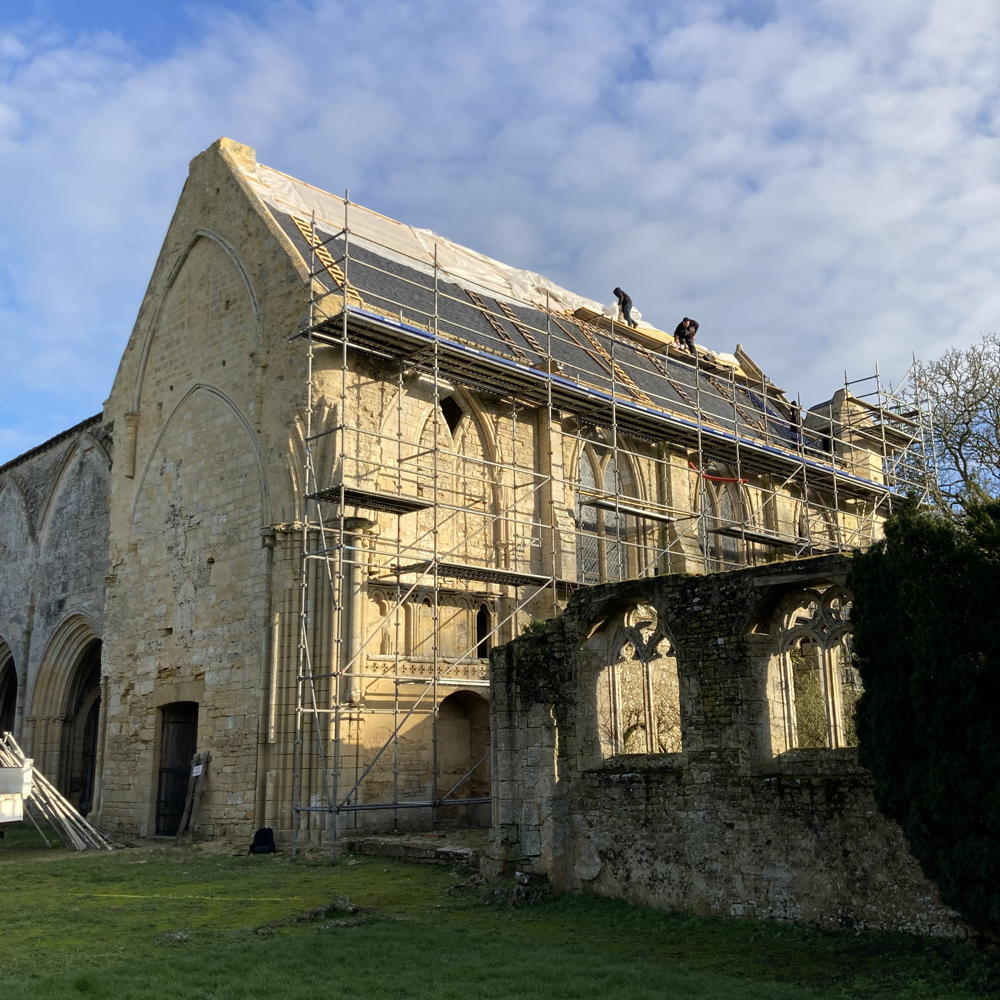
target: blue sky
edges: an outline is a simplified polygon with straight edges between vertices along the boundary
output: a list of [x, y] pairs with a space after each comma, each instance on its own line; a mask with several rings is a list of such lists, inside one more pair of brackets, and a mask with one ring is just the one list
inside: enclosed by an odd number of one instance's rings
[[0, 12], [0, 363], [6, 376], [0, 399], [0, 463], [101, 409], [192, 157], [223, 134], [255, 147], [261, 161], [415, 225], [424, 226], [516, 266], [539, 271], [578, 293], [604, 301], [621, 284], [650, 321], [669, 330], [682, 314], [697, 317], [705, 346], [728, 351], [740, 342], [786, 391], [810, 404], [878, 366], [887, 380], [901, 377], [913, 353], [926, 359], [1000, 329], [1000, 137], [1000, 6], [993, 0], [758, 0], [741, 4], [724, 0], [491, 0], [291, 0], [186, 4], [29, 0]]

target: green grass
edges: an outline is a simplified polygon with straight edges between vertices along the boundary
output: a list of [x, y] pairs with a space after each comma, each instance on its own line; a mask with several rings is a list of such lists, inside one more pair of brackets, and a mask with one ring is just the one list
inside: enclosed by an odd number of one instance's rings
[[[796, 1000], [961, 1000], [990, 995], [984, 988], [991, 971], [986, 959], [964, 946], [885, 935], [853, 936], [741, 921], [692, 918], [599, 899], [564, 895], [514, 910], [482, 905], [467, 872], [379, 859], [347, 858], [332, 866], [327, 861], [208, 853], [199, 849], [125, 850], [102, 855], [40, 850], [34, 832], [10, 827], [0, 849], [5, 924], [0, 942], [0, 996], [5, 1000], [45, 1000], [72, 997], [240, 1000], [349, 997], [353, 1000], [488, 998], [712, 998]], [[362, 911], [352, 913], [329, 901], [347, 896]]]

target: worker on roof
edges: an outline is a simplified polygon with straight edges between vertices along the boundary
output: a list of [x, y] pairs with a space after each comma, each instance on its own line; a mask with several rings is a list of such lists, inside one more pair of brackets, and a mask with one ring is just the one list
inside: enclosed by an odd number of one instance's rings
[[633, 304], [631, 297], [619, 287], [615, 287], [612, 292], [617, 298], [621, 317], [630, 327], [636, 328], [639, 324], [631, 318], [631, 311]]
[[692, 318], [684, 317], [675, 329], [674, 333], [675, 345], [679, 348], [687, 349], [692, 355], [696, 355], [696, 351], [694, 345], [695, 336], [699, 328], [698, 322]]

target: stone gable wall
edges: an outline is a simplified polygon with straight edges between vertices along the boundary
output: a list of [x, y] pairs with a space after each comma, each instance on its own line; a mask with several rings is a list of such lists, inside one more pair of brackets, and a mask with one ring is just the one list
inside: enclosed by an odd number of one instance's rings
[[200, 837], [247, 838], [265, 817], [269, 743], [260, 737], [270, 715], [269, 658], [274, 596], [286, 584], [272, 575], [275, 517], [295, 517], [288, 467], [304, 385], [301, 352], [286, 342], [306, 307], [306, 290], [262, 214], [243, 189], [233, 165], [245, 152], [234, 144], [218, 143], [194, 161], [105, 409], [118, 427], [110, 507], [110, 573], [105, 670], [109, 679], [103, 789], [98, 820], [125, 835], [151, 835], [156, 829], [158, 773], [164, 761], [162, 738], [165, 706], [197, 702], [197, 749], [213, 754], [193, 832]]

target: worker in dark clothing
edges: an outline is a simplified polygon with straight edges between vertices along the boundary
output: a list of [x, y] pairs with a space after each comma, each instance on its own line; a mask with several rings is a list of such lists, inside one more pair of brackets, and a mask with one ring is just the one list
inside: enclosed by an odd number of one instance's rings
[[639, 324], [631, 318], [631, 311], [633, 304], [631, 297], [620, 288], [615, 286], [612, 293], [617, 297], [621, 318], [632, 328], [636, 328]]
[[697, 321], [688, 317], [684, 317], [674, 330], [675, 345], [679, 348], [683, 348], [689, 351], [692, 355], [696, 355], [694, 344], [695, 336], [700, 326]]

